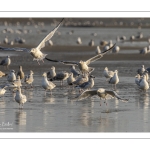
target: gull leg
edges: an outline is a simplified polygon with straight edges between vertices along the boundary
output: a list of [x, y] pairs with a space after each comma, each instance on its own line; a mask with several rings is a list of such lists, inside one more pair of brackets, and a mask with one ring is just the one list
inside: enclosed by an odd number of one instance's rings
[[101, 96], [100, 98], [100, 107], [101, 105]]
[[37, 63], [40, 65], [39, 61], [37, 59]]
[[41, 61], [44, 63], [44, 60]]
[[105, 103], [107, 107], [107, 102], [105, 97]]
[[45, 91], [45, 97], [46, 95], [46, 89]]
[[50, 89], [51, 97], [52, 95], [52, 91]]

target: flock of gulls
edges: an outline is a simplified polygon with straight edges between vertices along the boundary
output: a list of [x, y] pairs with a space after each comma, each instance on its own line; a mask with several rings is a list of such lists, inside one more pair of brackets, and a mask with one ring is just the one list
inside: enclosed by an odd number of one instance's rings
[[[57, 30], [62, 23], [64, 19], [62, 19], [58, 25], [43, 39], [37, 47], [29, 49], [25, 48], [11, 48], [1, 47], [0, 45], [0, 50], [3, 51], [8, 50], [15, 51], [19, 50], [20, 51], [25, 51], [29, 53], [33, 58], [33, 60], [37, 62], [40, 66], [40, 62], [41, 60], [44, 64], [44, 59], [52, 62], [59, 63], [70, 66], [70, 73], [63, 71], [58, 73], [57, 74], [54, 66], [52, 66], [49, 72], [44, 72], [41, 86], [45, 89], [45, 96], [47, 91], [51, 91], [50, 92], [52, 96], [52, 91], [56, 86], [57, 85], [53, 82], [56, 81], [60, 81], [61, 86], [63, 86], [63, 82], [66, 80], [70, 89], [75, 89], [73, 88], [79, 89], [79, 93], [78, 95], [70, 99], [73, 100], [78, 101], [84, 99], [86, 99], [95, 95], [97, 95], [100, 99], [100, 107], [101, 105], [101, 100], [104, 100], [104, 103], [107, 105], [106, 101], [108, 97], [115, 98], [124, 102], [128, 102], [129, 99], [127, 99], [120, 97], [116, 91], [117, 87], [116, 86], [119, 82], [118, 72], [117, 70], [113, 71], [110, 71], [107, 66], [104, 69], [103, 74], [106, 79], [107, 82], [112, 85], [112, 90], [108, 90], [103, 88], [93, 89], [94, 85], [94, 80], [95, 76], [92, 75], [92, 72], [96, 69], [92, 67], [90, 67], [90, 64], [102, 58], [106, 54], [114, 50], [118, 52], [120, 48], [118, 47], [110, 41], [104, 49], [102, 52], [99, 47], [97, 45], [96, 54], [94, 57], [90, 58], [87, 60], [81, 60], [78, 62], [72, 61], [58, 60], [54, 60], [47, 57], [47, 54], [44, 54], [41, 50], [45, 45], [46, 42], [50, 40]], [[0, 77], [7, 77], [7, 80], [5, 84], [0, 86], [0, 96], [4, 96], [5, 93], [7, 88], [13, 87], [13, 92], [15, 92], [16, 93], [14, 98], [17, 103], [19, 104], [19, 108], [23, 108], [24, 103], [28, 100], [27, 99], [26, 95], [22, 94], [21, 87], [22, 89], [22, 81], [23, 81], [28, 85], [33, 88], [32, 84], [34, 80], [33, 73], [34, 75], [34, 73], [31, 69], [28, 75], [25, 75], [23, 71], [22, 66], [19, 66], [19, 71], [17, 72], [13, 71], [15, 70], [10, 70], [9, 74], [5, 74], [4, 72], [0, 71]], [[143, 64], [140, 69], [137, 70], [137, 74], [135, 77], [135, 82], [139, 88], [140, 89], [144, 91], [148, 90], [149, 88], [149, 83], [148, 79], [149, 79], [148, 73], [150, 72], [150, 68], [145, 69]], [[7, 69], [9, 69], [9, 65], [11, 64], [11, 60], [9, 56], [8, 56], [0, 62], [0, 65], [4, 66]], [[81, 44], [81, 40], [79, 37], [77, 41], [77, 42]], [[93, 41], [90, 41], [89, 45], [93, 45]], [[75, 68], [78, 67], [78, 70]]]

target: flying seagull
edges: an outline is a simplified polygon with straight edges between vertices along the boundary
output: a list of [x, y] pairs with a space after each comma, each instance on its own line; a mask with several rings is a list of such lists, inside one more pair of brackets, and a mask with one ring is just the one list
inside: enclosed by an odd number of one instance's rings
[[66, 65], [74, 65], [78, 66], [80, 70], [84, 75], [88, 73], [89, 74], [95, 69], [93, 68], [88, 66], [89, 64], [101, 58], [108, 52], [114, 48], [115, 44], [112, 46], [112, 47], [107, 50], [106, 50], [95, 56], [91, 58], [86, 61], [84, 61], [80, 60], [79, 62], [69, 61], [65, 61], [53, 60], [46, 57], [44, 58], [49, 61], [58, 62], [62, 63]]
[[33, 61], [36, 60], [40, 66], [39, 60], [40, 61], [41, 61], [45, 62], [43, 60], [46, 56], [47, 54], [42, 53], [41, 50], [44, 46], [45, 48], [45, 43], [52, 38], [52, 37], [63, 21], [65, 19], [62, 19], [60, 23], [45, 37], [40, 43], [37, 47], [29, 49], [25, 48], [10, 48], [0, 47], [0, 50], [10, 50], [14, 51], [12, 50], [17, 51], [26, 51], [30, 53], [33, 57]]
[[[72, 99], [72, 100], [76, 100], [77, 101], [85, 99], [91, 97], [95, 95], [98, 95], [100, 98], [101, 101], [102, 97], [105, 101], [105, 102], [107, 106], [106, 99], [108, 95], [112, 97], [115, 97], [119, 100], [126, 102], [129, 100], [127, 99], [121, 98], [116, 92], [111, 90], [107, 90], [103, 88], [99, 88], [97, 89], [91, 90], [87, 90], [82, 93], [78, 96]], [[101, 107], [101, 102], [100, 105]]]

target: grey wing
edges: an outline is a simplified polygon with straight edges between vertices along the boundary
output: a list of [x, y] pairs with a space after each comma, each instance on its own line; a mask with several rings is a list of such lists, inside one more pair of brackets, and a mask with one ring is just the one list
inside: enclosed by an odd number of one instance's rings
[[78, 63], [79, 62], [69, 61], [59, 61], [62, 63], [66, 65], [76, 65], [77, 67]]
[[88, 65], [92, 62], [93, 62], [103, 57], [104, 53], [105, 54], [114, 48], [116, 44], [115, 43], [112, 47], [107, 50], [106, 50], [95, 56], [87, 60], [86, 63]]
[[25, 48], [13, 47], [15, 48], [11, 47], [13, 48], [9, 47], [11, 48], [4, 47], [0, 47], [0, 50], [5, 51], [21, 51], [30, 52], [30, 49]]
[[53, 60], [46, 57], [44, 58], [49, 61], [62, 63], [66, 65], [78, 65], [78, 62], [71, 61], [67, 61], [57, 60]]
[[95, 95], [97, 95], [97, 89], [95, 90], [86, 90], [82, 93], [76, 97], [70, 100], [76, 100], [77, 101], [85, 99], [91, 97]]
[[46, 42], [50, 39], [51, 39], [54, 34], [59, 27], [63, 21], [65, 19], [62, 19], [60, 23], [46, 36], [37, 47], [39, 49], [43, 48], [44, 46], [45, 48], [45, 42]]
[[114, 91], [105, 90], [105, 92], [113, 97], [115, 97], [119, 100], [127, 102], [129, 100], [127, 99], [122, 98]]
[[85, 88], [89, 83], [90, 82], [85, 82], [80, 85], [78, 86], [81, 88]]

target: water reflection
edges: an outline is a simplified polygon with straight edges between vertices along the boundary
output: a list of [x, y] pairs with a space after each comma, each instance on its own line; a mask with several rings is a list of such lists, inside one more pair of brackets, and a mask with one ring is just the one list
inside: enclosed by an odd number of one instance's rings
[[6, 102], [4, 101], [0, 101], [0, 117], [1, 115], [3, 119], [5, 114], [4, 108], [5, 110], [6, 107]]
[[26, 124], [26, 115], [27, 117], [26, 111], [25, 111], [21, 109], [20, 108], [17, 112], [16, 110], [15, 119], [15, 124], [18, 125], [25, 126]]
[[90, 98], [84, 101], [83, 102], [83, 107], [81, 107], [81, 111], [80, 120], [82, 125], [87, 126], [91, 126], [92, 124], [92, 115], [94, 112], [93, 108], [94, 106], [94, 101]]
[[27, 100], [31, 102], [33, 99], [33, 90], [28, 90], [24, 91], [24, 92], [27, 98]]
[[42, 98], [43, 102], [45, 102], [47, 104], [55, 104], [55, 99], [56, 101], [55, 97], [51, 96], [47, 96]]
[[149, 95], [146, 91], [145, 93], [140, 93], [138, 101], [138, 104], [139, 108], [145, 109], [149, 108]]

